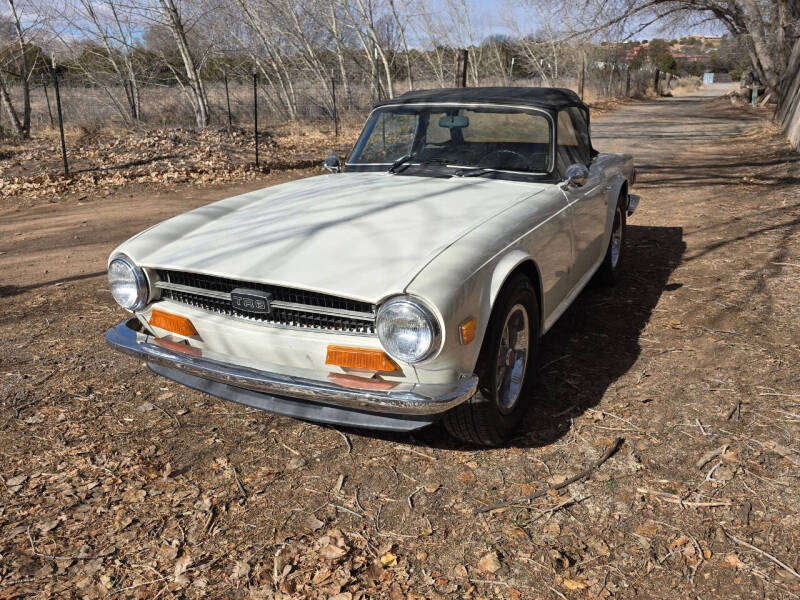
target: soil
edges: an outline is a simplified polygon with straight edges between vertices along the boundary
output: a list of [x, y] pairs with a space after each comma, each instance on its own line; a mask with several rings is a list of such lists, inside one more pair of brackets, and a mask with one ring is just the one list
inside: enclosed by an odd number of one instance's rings
[[[438, 425], [412, 435], [387, 435], [325, 427], [263, 413], [197, 393], [153, 376], [142, 364], [107, 350], [102, 333], [124, 317], [107, 292], [104, 262], [112, 249], [131, 235], [169, 216], [229, 195], [318, 172], [319, 168], [269, 173], [234, 185], [130, 183], [114, 190], [39, 197], [5, 197], [0, 212], [0, 597], [275, 598], [795, 598], [800, 596], [800, 508], [800, 368], [800, 161], [759, 111], [732, 105], [728, 99], [699, 94], [623, 105], [593, 121], [594, 144], [600, 151], [628, 151], [636, 156], [641, 202], [626, 231], [626, 275], [615, 288], [589, 287], [543, 339], [538, 390], [520, 436], [504, 449], [486, 450], [459, 446]], [[585, 479], [524, 501], [590, 466], [618, 436], [624, 439], [619, 450]], [[513, 505], [481, 514], [480, 508], [505, 501]]]

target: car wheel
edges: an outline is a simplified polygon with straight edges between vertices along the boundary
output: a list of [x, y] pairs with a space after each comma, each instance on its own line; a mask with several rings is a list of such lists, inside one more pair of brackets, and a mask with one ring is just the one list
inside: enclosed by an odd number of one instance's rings
[[611, 285], [617, 283], [622, 273], [624, 260], [624, 253], [626, 237], [625, 233], [626, 225], [626, 208], [623, 195], [619, 200], [615, 211], [610, 240], [604, 259], [598, 271], [598, 279], [602, 284]]
[[484, 446], [498, 446], [508, 441], [517, 429], [531, 399], [534, 376], [534, 366], [540, 337], [539, 310], [536, 293], [529, 279], [522, 275], [515, 275], [505, 285], [496, 302], [487, 328], [476, 369], [479, 379], [478, 391], [471, 399], [448, 412], [444, 418], [444, 425], [452, 436], [467, 443]]

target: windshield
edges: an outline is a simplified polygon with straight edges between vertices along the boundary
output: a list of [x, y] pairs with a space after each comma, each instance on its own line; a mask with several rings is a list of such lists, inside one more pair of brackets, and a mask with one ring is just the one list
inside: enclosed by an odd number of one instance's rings
[[539, 174], [545, 174], [551, 170], [552, 133], [549, 119], [544, 112], [506, 107], [470, 107], [412, 106], [385, 106], [372, 113], [348, 161], [348, 166], [388, 166], [408, 156], [403, 162], [409, 164], [435, 164], [443, 168], [449, 167], [498, 170]]

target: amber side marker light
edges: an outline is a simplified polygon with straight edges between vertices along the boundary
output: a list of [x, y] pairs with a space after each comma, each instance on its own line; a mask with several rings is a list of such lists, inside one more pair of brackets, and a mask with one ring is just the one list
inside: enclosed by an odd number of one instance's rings
[[327, 347], [326, 365], [333, 365], [348, 368], [370, 371], [387, 371], [389, 372], [400, 371], [399, 366], [387, 355], [383, 351], [376, 349], [370, 349], [336, 346], [331, 345]]
[[158, 309], [153, 309], [149, 321], [150, 325], [156, 327], [184, 336], [196, 336], [198, 333], [190, 320], [184, 317], [168, 313]]
[[476, 335], [477, 319], [476, 317], [471, 317], [460, 324], [459, 329], [460, 339], [461, 345], [466, 345], [473, 341]]

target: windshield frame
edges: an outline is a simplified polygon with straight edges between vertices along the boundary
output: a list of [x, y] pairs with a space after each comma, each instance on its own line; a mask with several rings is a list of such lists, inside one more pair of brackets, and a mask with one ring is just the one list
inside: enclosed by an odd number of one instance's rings
[[[556, 163], [555, 159], [556, 141], [555, 120], [551, 112], [546, 109], [524, 105], [494, 103], [444, 102], [399, 103], [386, 104], [373, 108], [370, 112], [361, 133], [353, 147], [348, 159], [351, 157], [356, 148], [366, 141], [366, 136], [372, 134], [372, 129], [368, 130], [368, 126], [376, 112], [389, 111], [396, 108], [411, 107], [436, 108], [505, 108], [544, 116], [548, 120], [549, 134], [549, 163], [547, 171], [509, 170], [503, 169], [491, 169], [491, 173], [506, 174], [515, 177], [534, 178], [539, 181], [544, 177], [551, 177], [555, 170]], [[353, 163], [346, 159], [345, 164], [346, 170], [357, 171], [385, 171], [394, 163], [390, 162], [370, 163]], [[483, 169], [482, 167], [471, 165], [444, 164], [440, 166], [455, 169], [462, 169], [470, 171]], [[410, 162], [409, 165], [419, 165], [419, 163]]]

